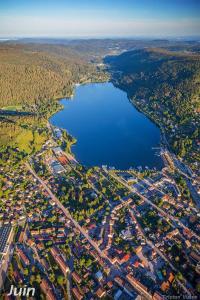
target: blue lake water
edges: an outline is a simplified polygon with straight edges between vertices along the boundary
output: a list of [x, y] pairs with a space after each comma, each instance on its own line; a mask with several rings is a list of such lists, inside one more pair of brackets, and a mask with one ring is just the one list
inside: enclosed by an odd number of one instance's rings
[[89, 166], [96, 166], [107, 165], [122, 169], [127, 169], [131, 167], [143, 166], [147, 166], [151, 168], [155, 167], [159, 169], [162, 167], [162, 161], [160, 157], [155, 154], [159, 150], [153, 149], [159, 146], [160, 140], [160, 131], [158, 127], [148, 119], [145, 115], [141, 113], [132, 105], [127, 97], [126, 93], [115, 87], [110, 83], [101, 83], [93, 84], [76, 86], [74, 98], [70, 99], [62, 99], [60, 103], [64, 105], [64, 109], [55, 114], [49, 121], [54, 125], [66, 129], [69, 133], [77, 139], [77, 143], [72, 149], [78, 161], [84, 165]]

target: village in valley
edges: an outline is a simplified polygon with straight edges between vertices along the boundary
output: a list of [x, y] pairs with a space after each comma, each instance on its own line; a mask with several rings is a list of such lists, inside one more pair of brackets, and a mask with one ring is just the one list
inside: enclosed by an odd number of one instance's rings
[[28, 295], [40, 299], [63, 299], [127, 299], [164, 299], [178, 295], [184, 295], [191, 299], [198, 299], [200, 289], [200, 174], [194, 173], [163, 145], [161, 151], [164, 165], [161, 171], [140, 168], [125, 170], [119, 170], [106, 166], [89, 168], [79, 164], [68, 147], [63, 148], [63, 144], [68, 142], [64, 131], [49, 124], [50, 137], [39, 152], [29, 156], [28, 160], [10, 169], [9, 163], [0, 165], [1, 177], [0, 238], [1, 242], [0, 255], [0, 286], [6, 299], [17, 299], [7, 295], [12, 285], [18, 288], [15, 295], [25, 299], [19, 287], [25, 286], [33, 288]]

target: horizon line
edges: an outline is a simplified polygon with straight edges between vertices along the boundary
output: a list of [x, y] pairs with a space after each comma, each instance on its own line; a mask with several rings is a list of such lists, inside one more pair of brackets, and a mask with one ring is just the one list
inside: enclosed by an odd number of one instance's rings
[[7, 35], [0, 36], [0, 40], [11, 40], [30, 39], [52, 39], [56, 40], [62, 39], [66, 40], [77, 39], [123, 39], [160, 39], [158, 40], [165, 39], [183, 39], [192, 38], [199, 39], [200, 35], [194, 35], [190, 34], [192, 35], [153, 35], [149, 36], [145, 35], [138, 35], [126, 36], [120, 35], [118, 36], [114, 35], [104, 36], [97, 36], [93, 35], [79, 36], [78, 35], [72, 36], [60, 36], [36, 35], [29, 35], [19, 36], [15, 35], [11, 36], [5, 36]]

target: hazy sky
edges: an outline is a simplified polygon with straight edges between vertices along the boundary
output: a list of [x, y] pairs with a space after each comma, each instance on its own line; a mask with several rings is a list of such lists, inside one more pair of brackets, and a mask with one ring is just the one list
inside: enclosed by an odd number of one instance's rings
[[132, 36], [189, 36], [200, 35], [200, 0], [85, 0], [10, 0], [0, 0], [0, 37], [29, 36], [76, 37], [84, 36], [85, 37], [123, 36], [127, 37]]

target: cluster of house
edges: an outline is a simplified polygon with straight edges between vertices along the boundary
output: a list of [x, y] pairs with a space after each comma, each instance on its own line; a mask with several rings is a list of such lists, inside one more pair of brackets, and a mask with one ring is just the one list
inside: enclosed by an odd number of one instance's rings
[[0, 168], [1, 178], [1, 192], [0, 215], [0, 225], [12, 224], [14, 225], [18, 220], [23, 221], [24, 217], [24, 212], [22, 208], [23, 204], [24, 198], [27, 194], [27, 191], [21, 189], [21, 186], [26, 179], [26, 175], [22, 166], [20, 167], [16, 170], [15, 169], [11, 170], [9, 167], [9, 165], [5, 165]]
[[[81, 222], [82, 228], [88, 235], [107, 259], [103, 259], [89, 241], [83, 235], [52, 199], [42, 185], [28, 172], [24, 172], [22, 166], [17, 170], [18, 174], [13, 171], [2, 169], [4, 174], [2, 187], [3, 195], [2, 205], [0, 209], [0, 241], [2, 241], [2, 251], [6, 252], [6, 247], [10, 234], [8, 223], [14, 224], [18, 221], [19, 229], [12, 263], [13, 271], [9, 278], [9, 283], [28, 282], [34, 275], [32, 269], [36, 268], [39, 275], [37, 288], [51, 300], [63, 298], [63, 284], [51, 278], [53, 273], [56, 278], [62, 275], [69, 286], [73, 297], [78, 300], [87, 299], [101, 299], [107, 295], [116, 300], [137, 298], [139, 293], [148, 299], [163, 299], [164, 295], [173, 295], [175, 275], [169, 263], [182, 264], [186, 271], [192, 264], [196, 273], [200, 273], [200, 251], [195, 234], [199, 233], [199, 212], [189, 205], [187, 200], [182, 201], [180, 190], [174, 181], [165, 171], [159, 172], [148, 178], [140, 179], [132, 171], [120, 172], [118, 174], [124, 182], [157, 205], [159, 204], [160, 211], [155, 211], [150, 204], [146, 203], [142, 197], [135, 200], [133, 193], [125, 196], [106, 177], [99, 172], [82, 177], [77, 170], [77, 177], [70, 171], [77, 163], [71, 154], [63, 152], [61, 148], [54, 144], [56, 139], [62, 139], [62, 130], [53, 127], [54, 142], [51, 143], [51, 152], [48, 144], [35, 160], [39, 166], [41, 161], [49, 167], [51, 175], [44, 179], [55, 195], [61, 195], [64, 180], [74, 188], [72, 196], [79, 200], [80, 186], [84, 186], [81, 192], [82, 201], [87, 200], [87, 206], [100, 199], [93, 213]], [[182, 228], [176, 227], [165, 215], [169, 212], [175, 216], [179, 216], [186, 226]], [[173, 251], [178, 245], [182, 250], [183, 258]], [[75, 204], [72, 211], [74, 215], [81, 209]], [[106, 200], [106, 191], [108, 187], [110, 197]], [[90, 184], [86, 185], [85, 181], [86, 177], [90, 179]], [[105, 181], [100, 183], [100, 176]], [[187, 229], [190, 224], [193, 230]], [[116, 199], [112, 199], [116, 194]], [[69, 172], [65, 172], [69, 168]]]
[[[162, 293], [169, 292], [172, 286], [172, 280], [169, 284], [168, 288], [163, 288], [163, 283], [168, 281], [167, 276], [169, 276], [171, 269], [167, 267], [163, 260], [158, 260], [158, 256], [156, 252], [149, 249], [139, 229], [135, 218], [131, 212], [128, 218], [128, 213], [124, 211], [125, 217], [125, 229], [121, 230], [119, 236], [124, 240], [129, 241], [132, 246], [132, 251], [128, 253], [124, 251], [124, 245], [122, 244], [117, 246], [114, 241], [115, 241], [118, 224], [119, 215], [122, 211], [122, 209], [128, 207], [132, 209], [135, 208], [134, 200], [128, 197], [125, 201], [116, 203], [110, 215], [104, 217], [101, 223], [98, 224], [92, 223], [88, 220], [86, 227], [87, 232], [92, 236], [94, 235], [94, 231], [99, 233], [100, 238], [95, 235], [94, 240], [109, 258], [112, 264], [122, 266], [125, 271], [126, 269], [130, 277], [139, 282], [138, 285], [142, 282], [141, 274], [143, 273], [143, 282], [142, 286], [145, 291], [150, 294], [154, 291], [151, 291], [152, 283], [146, 284], [146, 277], [150, 278], [154, 277], [155, 282], [160, 286], [160, 292]], [[162, 267], [167, 269], [167, 274], [160, 279], [156, 272], [157, 268], [158, 270]], [[148, 261], [154, 261], [150, 263], [155, 265], [154, 270], [149, 271], [150, 267]], [[145, 257], [148, 251], [147, 259]], [[134, 243], [132, 240], [134, 236]], [[119, 293], [118, 292], [120, 298], [120, 291]], [[98, 231], [96, 230], [100, 227]], [[141, 204], [143, 204], [142, 200]]]

